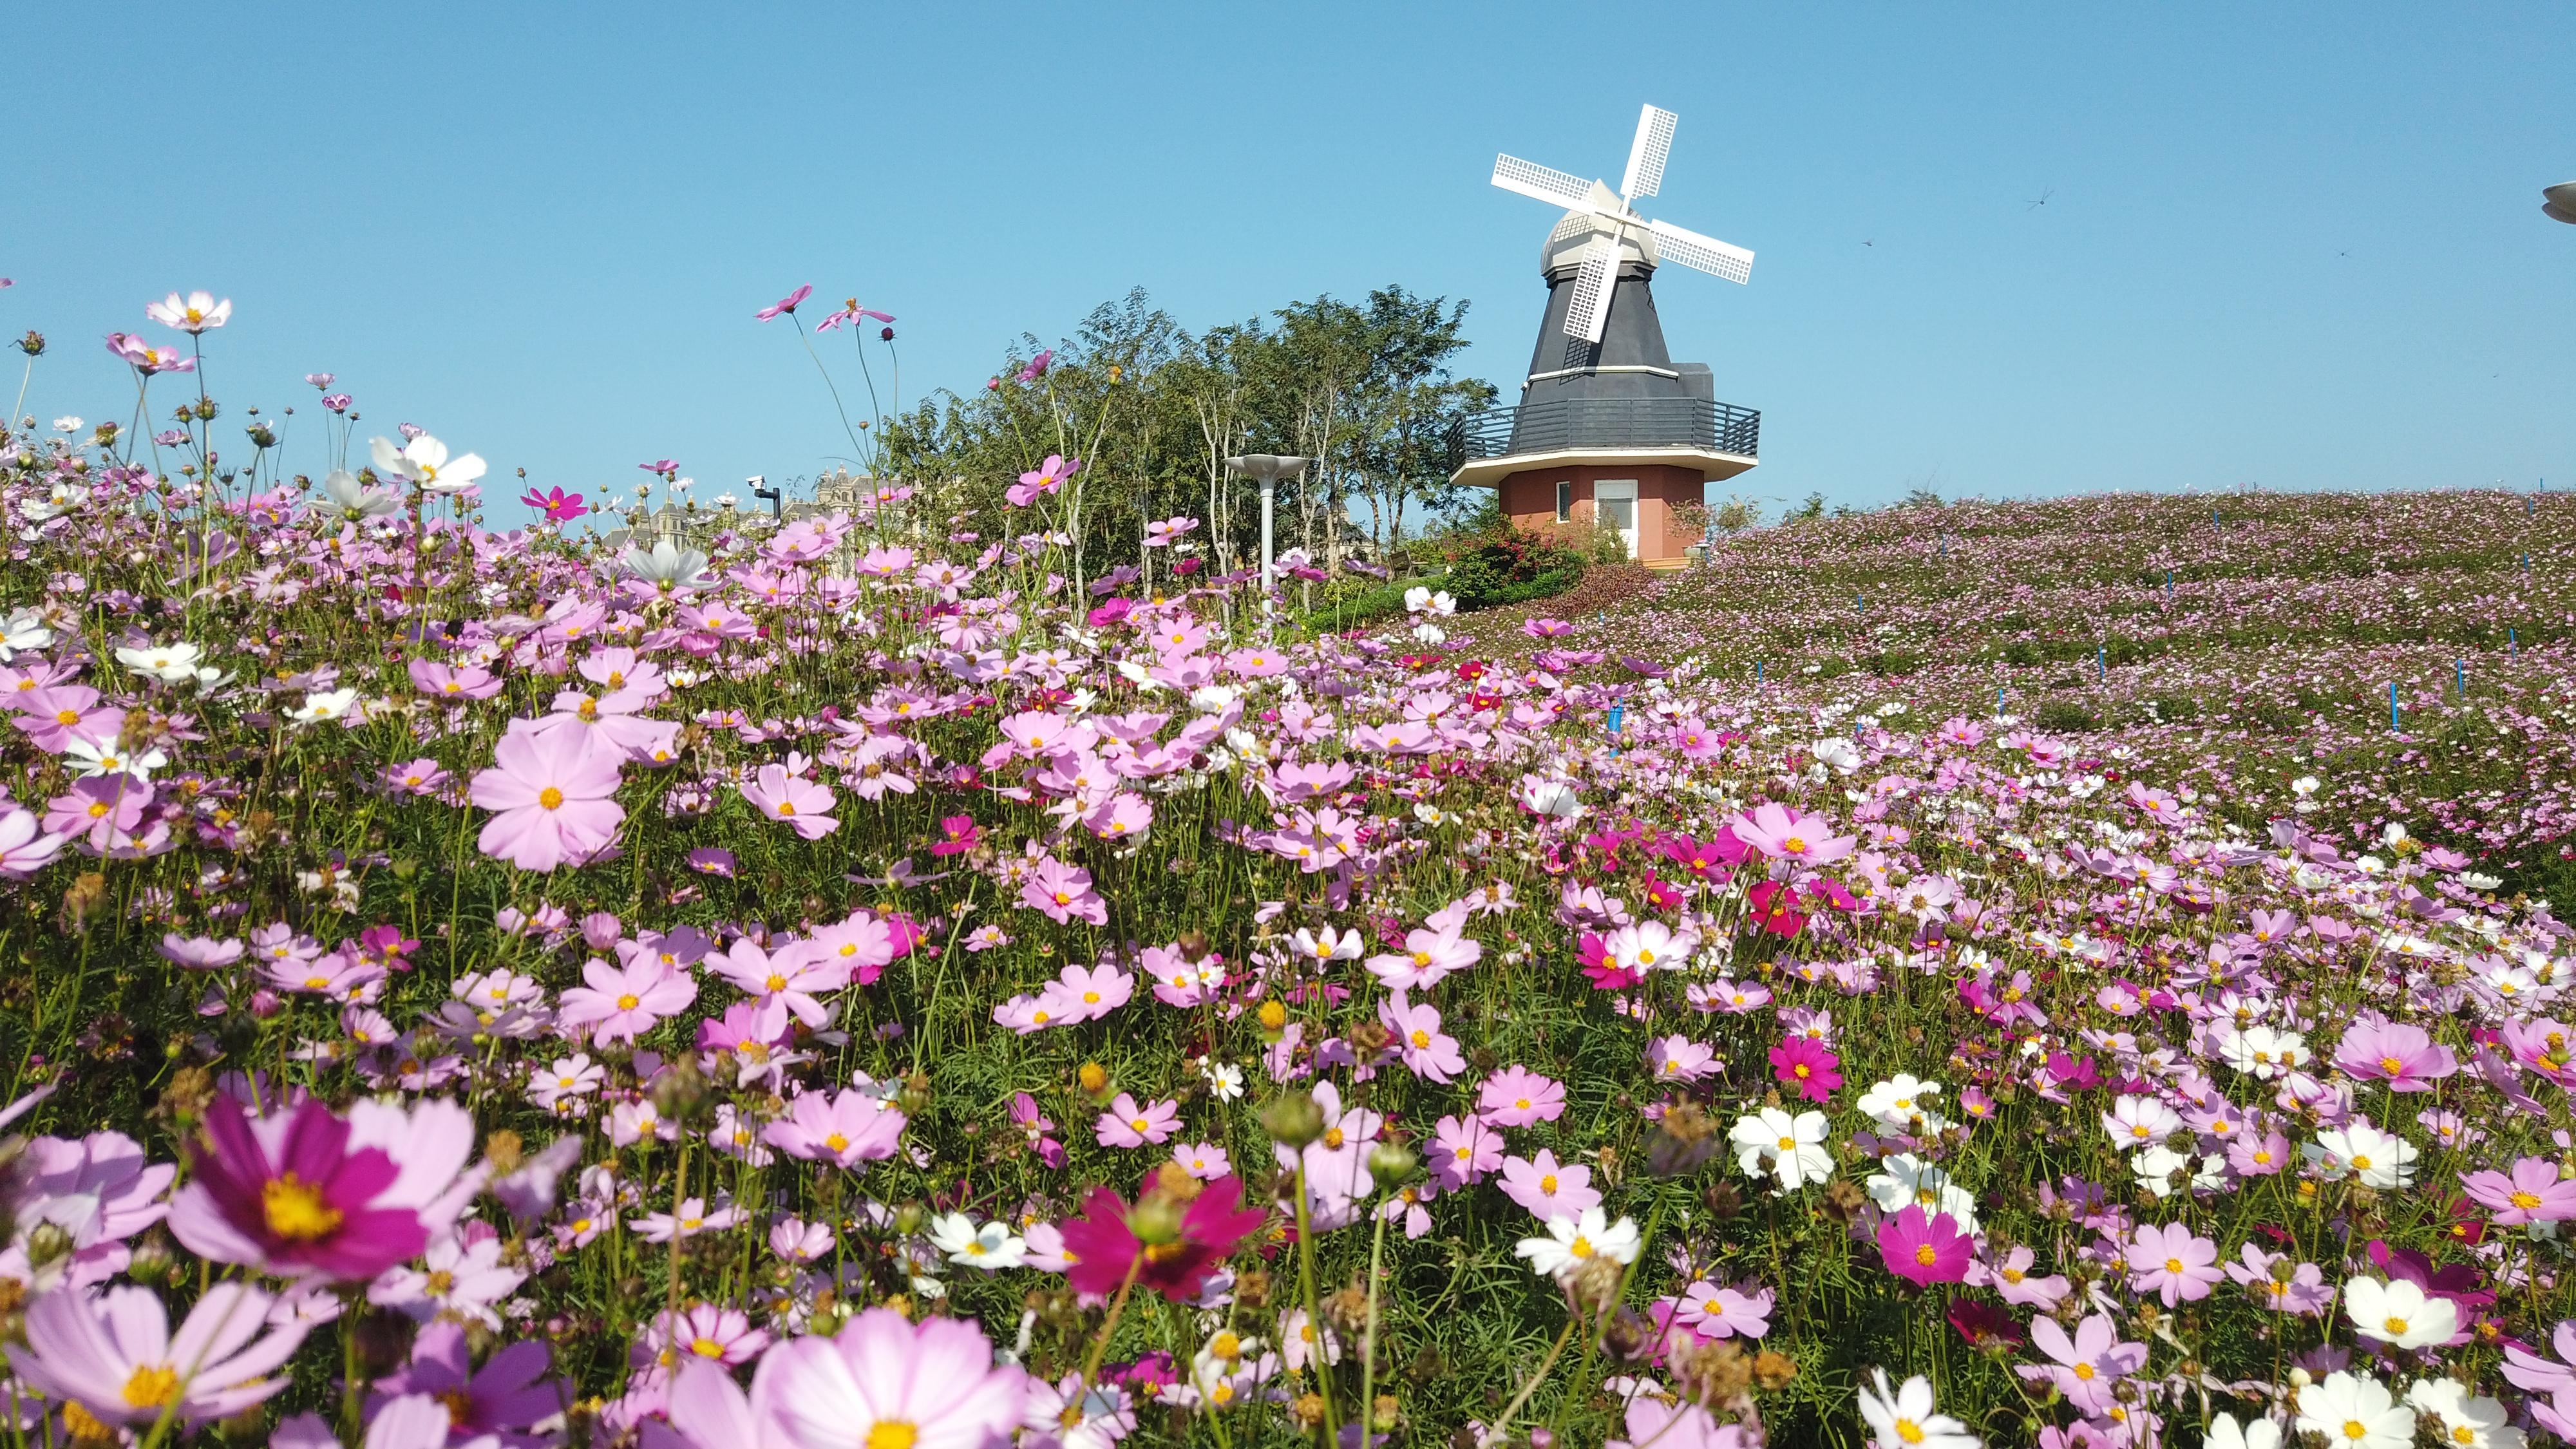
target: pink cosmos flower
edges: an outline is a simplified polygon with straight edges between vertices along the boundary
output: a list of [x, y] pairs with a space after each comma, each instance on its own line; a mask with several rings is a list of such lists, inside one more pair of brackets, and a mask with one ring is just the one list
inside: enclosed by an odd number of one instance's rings
[[1701, 1281], [1689, 1284], [1673, 1317], [1697, 1330], [1704, 1337], [1716, 1340], [1739, 1336], [1758, 1340], [1767, 1334], [1775, 1296], [1770, 1289], [1753, 1284], [1757, 1291], [1749, 1294], [1738, 1288]]
[[1052, 349], [1043, 349], [1016, 373], [1016, 380], [1023, 383], [1033, 382], [1044, 376], [1052, 363], [1053, 355]]
[[42, 824], [46, 832], [69, 840], [78, 839], [94, 853], [104, 853], [130, 844], [154, 795], [154, 788], [122, 774], [90, 776], [73, 782], [66, 794], [50, 799]]
[[100, 746], [114, 745], [124, 726], [124, 710], [98, 707], [99, 692], [84, 685], [57, 684], [14, 694], [11, 705], [17, 712], [13, 724], [28, 735], [31, 743], [48, 754], [63, 754], [76, 739]]
[[219, 1282], [202, 1296], [174, 1336], [159, 1296], [144, 1288], [125, 1285], [94, 1299], [79, 1289], [64, 1289], [40, 1295], [26, 1312], [25, 1347], [13, 1356], [13, 1369], [50, 1398], [79, 1406], [98, 1424], [148, 1429], [168, 1411], [182, 1427], [227, 1417], [265, 1401], [288, 1386], [288, 1378], [270, 1376], [290, 1359], [307, 1332], [303, 1323], [290, 1322], [263, 1336], [274, 1300], [269, 1294], [240, 1282]]
[[564, 991], [557, 1020], [566, 1027], [592, 1026], [593, 1045], [604, 1047], [619, 1041], [630, 1042], [696, 1001], [697, 984], [689, 975], [652, 955], [638, 951], [614, 968], [604, 959], [593, 957], [584, 965], [584, 985]]
[[1777, 1079], [1807, 1101], [1824, 1103], [1845, 1082], [1838, 1070], [1840, 1057], [1820, 1043], [1801, 1037], [1791, 1037], [1768, 1053]]
[[975, 1449], [1008, 1441], [1022, 1418], [1028, 1383], [1023, 1369], [995, 1362], [993, 1345], [972, 1321], [927, 1316], [917, 1325], [891, 1309], [875, 1308], [857, 1315], [835, 1337], [805, 1336], [782, 1342], [764, 1358], [754, 1380], [753, 1398], [781, 1441], [777, 1449], [849, 1449], [852, 1445], [920, 1449]]
[[2466, 1196], [2492, 1211], [2492, 1222], [2499, 1227], [2515, 1227], [2537, 1222], [2555, 1222], [2576, 1218], [2576, 1182], [2561, 1181], [2555, 1160], [2527, 1155], [2517, 1160], [2508, 1174], [2489, 1170], [2462, 1175], [2461, 1182]]
[[2128, 1256], [2131, 1286], [2140, 1292], [2156, 1292], [2168, 1308], [2209, 1296], [2213, 1284], [2223, 1280], [2224, 1272], [2216, 1266], [2217, 1248], [2213, 1241], [2196, 1235], [2182, 1224], [2140, 1226], [2136, 1231]]
[[440, 700], [453, 702], [489, 698], [498, 693], [503, 685], [488, 669], [472, 664], [452, 666], [423, 659], [409, 661], [406, 669], [417, 690]]
[[162, 302], [147, 304], [146, 312], [149, 319], [192, 334], [197, 334], [223, 326], [229, 318], [232, 304], [228, 298], [218, 302], [208, 291], [191, 291], [184, 299], [175, 290]]
[[1559, 1118], [1565, 1109], [1565, 1089], [1559, 1082], [1515, 1064], [1487, 1079], [1478, 1090], [1478, 1117], [1488, 1126], [1498, 1128], [1520, 1127]]
[[1110, 960], [1091, 968], [1069, 965], [1061, 970], [1058, 983], [1049, 992], [1061, 1008], [1057, 1024], [1071, 1024], [1103, 1017], [1130, 1001], [1134, 987], [1134, 977]]
[[2018, 1365], [2016, 1371], [2025, 1378], [2050, 1381], [2077, 1409], [2096, 1414], [2113, 1403], [2116, 1384], [2146, 1364], [2147, 1350], [2145, 1343], [2121, 1341], [2113, 1319], [2106, 1314], [2095, 1313], [2082, 1320], [2071, 1337], [2051, 1316], [2039, 1315], [2031, 1325], [2032, 1344], [2055, 1361], [2047, 1365]]
[[1579, 1219], [1585, 1209], [1599, 1206], [1601, 1194], [1591, 1186], [1592, 1169], [1581, 1165], [1560, 1165], [1552, 1152], [1542, 1149], [1533, 1160], [1512, 1156], [1503, 1159], [1500, 1187], [1503, 1193], [1544, 1222], [1559, 1217]]
[[1121, 1092], [1096, 1122], [1096, 1137], [1103, 1146], [1126, 1149], [1165, 1143], [1177, 1133], [1179, 1126], [1179, 1103], [1169, 1099], [1158, 1101], [1149, 1106], [1140, 1106], [1130, 1094]]
[[1409, 1003], [1401, 989], [1379, 1005], [1378, 1019], [1394, 1036], [1394, 1047], [1407, 1068], [1427, 1081], [1446, 1083], [1467, 1066], [1456, 1039], [1441, 1032], [1442, 1016], [1431, 1003]]
[[1649, 1041], [1646, 1053], [1647, 1066], [1657, 1081], [1694, 1082], [1718, 1072], [1713, 1049], [1677, 1033]]
[[1053, 495], [1082, 465], [1079, 460], [1068, 461], [1059, 455], [1050, 454], [1038, 469], [1021, 473], [1018, 483], [1006, 489], [1006, 498], [1012, 507], [1026, 507], [1042, 495]]
[[812, 293], [812, 284], [802, 284], [774, 305], [760, 309], [755, 315], [755, 319], [765, 322], [783, 314], [792, 315], [796, 310]]
[[890, 1103], [852, 1087], [833, 1094], [810, 1090], [793, 1099], [787, 1114], [765, 1128], [763, 1140], [794, 1158], [831, 1162], [847, 1170], [858, 1170], [863, 1162], [892, 1157], [908, 1119]]
[[525, 870], [549, 872], [566, 863], [581, 863], [608, 847], [625, 817], [614, 796], [619, 783], [619, 754], [595, 742], [588, 730], [538, 731], [515, 724], [496, 746], [494, 767], [478, 772], [470, 782], [473, 803], [495, 813], [477, 839], [480, 850]]
[[1419, 928], [1407, 933], [1404, 952], [1372, 955], [1363, 962], [1366, 969], [1389, 988], [1405, 991], [1429, 989], [1450, 974], [1476, 964], [1481, 959], [1482, 945], [1453, 926], [1447, 929]]
[[1048, 857], [1034, 869], [1020, 891], [1022, 903], [1040, 910], [1059, 925], [1078, 918], [1096, 926], [1107, 925], [1106, 903], [1093, 892], [1090, 872]]
[[1504, 1143], [1498, 1134], [1478, 1119], [1448, 1115], [1438, 1120], [1426, 1158], [1429, 1175], [1447, 1189], [1472, 1185], [1497, 1169], [1504, 1161]]
[[1810, 815], [1776, 803], [1764, 803], [1748, 814], [1739, 813], [1727, 823], [1733, 835], [1770, 859], [1783, 859], [1810, 866], [1831, 862], [1851, 854], [1857, 843], [1856, 837], [1834, 835], [1831, 823], [1822, 816]]
[[1966, 1278], [1973, 1242], [1947, 1212], [1927, 1215], [1921, 1205], [1911, 1203], [1881, 1223], [1877, 1240], [1887, 1271], [1922, 1287], [1938, 1282], [1959, 1282]]
[[705, 962], [721, 976], [764, 1006], [774, 1004], [817, 1031], [829, 1021], [830, 1013], [818, 996], [841, 990], [851, 980], [848, 968], [832, 957], [816, 953], [808, 942], [782, 943], [775, 952], [765, 950], [747, 937], [737, 941], [726, 951], [709, 955]]
[[217, 1093], [204, 1115], [206, 1141], [186, 1146], [193, 1175], [174, 1200], [168, 1222], [172, 1235], [199, 1256], [289, 1277], [309, 1273], [345, 1282], [363, 1282], [418, 1254], [435, 1234], [445, 1232], [481, 1186], [481, 1172], [463, 1172], [475, 1138], [472, 1117], [455, 1103], [429, 1099], [410, 1111], [362, 1098], [343, 1120], [314, 1098], [254, 1120], [228, 1093]]
[[942, 838], [930, 846], [930, 853], [935, 857], [946, 857], [971, 851], [981, 842], [976, 823], [970, 815], [943, 817], [939, 822]]
[[480, 1370], [473, 1367], [464, 1326], [441, 1318], [421, 1327], [406, 1365], [374, 1385], [367, 1404], [371, 1418], [393, 1399], [407, 1395], [434, 1395], [456, 1436], [466, 1439], [495, 1434], [509, 1440], [526, 1437], [533, 1425], [562, 1411], [563, 1386], [545, 1378], [551, 1354], [544, 1342], [520, 1341], [495, 1349]]
[[836, 798], [828, 786], [791, 775], [783, 765], [772, 763], [760, 768], [754, 782], [738, 787], [743, 798], [765, 818], [787, 822], [803, 839], [816, 840], [838, 828], [840, 822], [830, 814]]
[[2433, 1091], [2435, 1082], [2458, 1072], [2458, 1061], [2450, 1048], [2433, 1042], [2427, 1031], [2415, 1025], [2364, 1018], [2348, 1029], [2337, 1051], [2335, 1065], [2357, 1080], [2385, 1080], [2391, 1092], [2416, 1093]]
[[69, 836], [45, 831], [39, 818], [28, 809], [12, 808], [0, 814], [0, 878], [24, 879], [52, 861], [69, 842]]

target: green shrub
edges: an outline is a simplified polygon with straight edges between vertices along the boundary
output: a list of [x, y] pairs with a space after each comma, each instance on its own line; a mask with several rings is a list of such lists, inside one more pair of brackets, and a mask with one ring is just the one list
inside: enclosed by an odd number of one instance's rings
[[1453, 556], [1445, 585], [1463, 609], [1529, 601], [1563, 592], [1580, 580], [1587, 564], [1586, 553], [1564, 543], [1513, 530], [1487, 533], [1468, 542]]

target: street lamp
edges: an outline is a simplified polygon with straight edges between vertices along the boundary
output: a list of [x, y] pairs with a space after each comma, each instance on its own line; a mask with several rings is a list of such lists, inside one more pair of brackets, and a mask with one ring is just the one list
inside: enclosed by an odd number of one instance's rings
[[2544, 188], [2544, 214], [2564, 223], [2576, 224], [2576, 182], [2568, 182]]
[[1276, 483], [1282, 478], [1299, 476], [1313, 459], [1294, 455], [1251, 454], [1228, 457], [1226, 463], [1229, 473], [1256, 478], [1261, 490], [1262, 518], [1261, 542], [1262, 556], [1261, 576], [1265, 617], [1270, 613], [1274, 578], [1273, 520]]

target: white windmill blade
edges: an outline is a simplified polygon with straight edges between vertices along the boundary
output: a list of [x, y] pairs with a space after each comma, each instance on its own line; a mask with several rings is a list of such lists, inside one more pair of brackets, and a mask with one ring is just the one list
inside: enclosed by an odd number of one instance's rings
[[1630, 203], [1657, 194], [1669, 154], [1677, 122], [1677, 114], [1647, 104], [1643, 108], [1621, 187], [1621, 194]]
[[1620, 243], [1613, 234], [1596, 235], [1587, 247], [1572, 290], [1562, 331], [1567, 335], [1595, 345], [1602, 340], [1615, 284], [1615, 271], [1620, 255]]
[[1651, 221], [1646, 225], [1656, 238], [1660, 258], [1739, 283], [1747, 283], [1754, 258], [1754, 252], [1660, 221]]
[[1499, 155], [1492, 177], [1492, 185], [1568, 209], [1590, 210], [1591, 181], [1508, 155]]

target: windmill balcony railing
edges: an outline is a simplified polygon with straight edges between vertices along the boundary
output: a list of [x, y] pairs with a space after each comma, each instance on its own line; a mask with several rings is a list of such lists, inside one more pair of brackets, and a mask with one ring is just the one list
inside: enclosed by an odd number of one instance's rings
[[1460, 464], [1480, 459], [1591, 448], [1688, 447], [1754, 459], [1757, 455], [1760, 415], [1756, 410], [1694, 398], [1652, 398], [1644, 399], [1564, 399], [1482, 411], [1464, 416], [1451, 426], [1449, 441], [1453, 458]]

